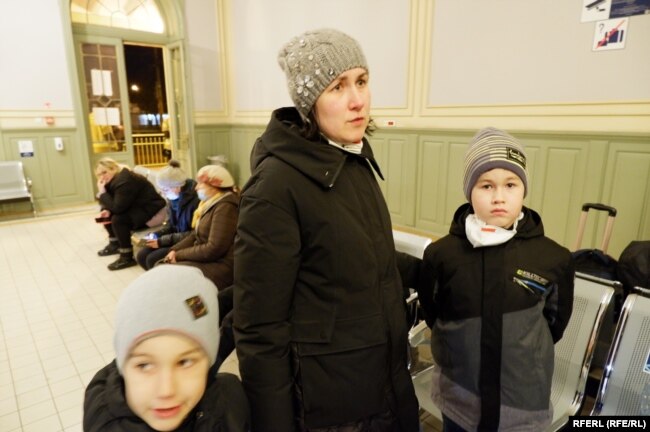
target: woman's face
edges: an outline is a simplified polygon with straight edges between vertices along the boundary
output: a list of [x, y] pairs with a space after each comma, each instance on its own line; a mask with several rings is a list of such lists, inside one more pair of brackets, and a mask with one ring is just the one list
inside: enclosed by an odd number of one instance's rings
[[201, 182], [197, 182], [197, 184], [195, 188], [198, 196], [201, 201], [205, 201], [213, 196], [217, 193], [218, 189], [213, 187], [206, 183]]
[[167, 199], [172, 200], [172, 201], [177, 199], [180, 197], [181, 187], [161, 187], [160, 189]]
[[96, 169], [96, 177], [97, 177], [99, 181], [103, 182], [105, 184], [111, 181], [113, 177], [114, 177], [116, 172], [102, 165], [98, 165]]
[[321, 132], [332, 141], [342, 145], [357, 143], [361, 141], [369, 122], [369, 117], [371, 94], [368, 86], [369, 76], [367, 71], [362, 68], [355, 68], [340, 74], [323, 92], [318, 98], [314, 107], [315, 118]]

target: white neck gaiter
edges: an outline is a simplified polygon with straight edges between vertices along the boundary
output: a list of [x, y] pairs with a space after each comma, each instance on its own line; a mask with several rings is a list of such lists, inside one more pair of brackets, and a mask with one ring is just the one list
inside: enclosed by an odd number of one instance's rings
[[517, 233], [516, 229], [519, 221], [524, 217], [523, 212], [521, 212], [519, 216], [515, 221], [512, 229], [506, 229], [496, 226], [490, 225], [481, 220], [474, 214], [468, 215], [465, 221], [465, 231], [468, 239], [474, 248], [497, 245], [502, 244], [510, 240]]
[[363, 141], [356, 143], [344, 145], [339, 144], [332, 140], [328, 139], [329, 144], [333, 146], [353, 154], [361, 154], [361, 153], [363, 146]]

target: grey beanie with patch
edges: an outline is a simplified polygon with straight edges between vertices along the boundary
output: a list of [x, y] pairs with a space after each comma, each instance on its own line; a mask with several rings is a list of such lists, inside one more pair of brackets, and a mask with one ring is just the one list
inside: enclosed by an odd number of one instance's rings
[[525, 198], [528, 188], [528, 176], [526, 166], [526, 155], [523, 145], [516, 139], [505, 131], [491, 127], [487, 127], [478, 131], [471, 140], [465, 156], [464, 166], [463, 189], [466, 199], [471, 203], [471, 192], [478, 179], [483, 173], [496, 168], [502, 168], [513, 172], [523, 181]]
[[337, 76], [346, 71], [359, 67], [368, 71], [368, 65], [360, 46], [357, 41], [343, 32], [333, 29], [321, 29], [308, 31], [293, 38], [285, 44], [278, 54], [278, 62], [281, 68], [285, 72], [290, 96], [302, 117], [306, 118], [319, 96]]
[[114, 344], [118, 370], [122, 373], [126, 361], [133, 348], [145, 339], [164, 333], [174, 333], [183, 335], [193, 340], [201, 346], [206, 353], [211, 367], [215, 363], [219, 344], [219, 312], [216, 287], [198, 268], [180, 265], [159, 265], [144, 273], [128, 285], [121, 294], [116, 306]]

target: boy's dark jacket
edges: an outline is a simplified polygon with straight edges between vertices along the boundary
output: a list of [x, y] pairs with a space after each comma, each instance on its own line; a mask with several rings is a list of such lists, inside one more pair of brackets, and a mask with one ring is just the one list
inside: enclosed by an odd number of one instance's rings
[[419, 298], [432, 331], [432, 352], [437, 366], [434, 373], [432, 397], [443, 413], [466, 429], [538, 431], [545, 429], [552, 417], [550, 395], [554, 357], [554, 345], [562, 336], [572, 313], [574, 268], [570, 252], [545, 236], [541, 218], [535, 211], [524, 207], [524, 217], [518, 224], [516, 236], [501, 245], [473, 248], [465, 233], [465, 219], [472, 210], [468, 203], [458, 208], [448, 235], [428, 246], [424, 253], [418, 286]]
[[[173, 432], [244, 432], [250, 430], [250, 415], [247, 401], [241, 383], [235, 375], [224, 373], [214, 374], [211, 368], [204, 396], [182, 424]], [[83, 423], [83, 432], [150, 432], [155, 431], [129, 409], [125, 397], [124, 381], [113, 361], [98, 372], [88, 386], [85, 393]]]

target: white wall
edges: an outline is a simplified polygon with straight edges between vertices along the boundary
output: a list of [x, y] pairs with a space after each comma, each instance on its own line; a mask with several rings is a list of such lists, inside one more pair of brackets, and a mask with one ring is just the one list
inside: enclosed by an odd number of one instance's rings
[[220, 47], [220, 42], [218, 28], [218, 18], [215, 0], [191, 0], [185, 2], [186, 8], [186, 24], [191, 70], [192, 91], [194, 106], [197, 111], [220, 111], [225, 109], [222, 96], [223, 90], [221, 86], [222, 79], [220, 69], [220, 61], [223, 57]]
[[285, 77], [277, 62], [277, 53], [286, 42], [307, 30], [330, 27], [346, 32], [360, 43], [369, 64], [373, 99], [373, 106], [403, 106], [407, 103], [409, 36], [410, 2], [389, 0], [284, 0], [280, 1], [256, 0], [233, 0], [231, 19], [232, 42], [233, 82], [235, 93], [234, 110], [238, 112], [260, 110], [271, 110], [278, 107], [292, 104], [288, 94]]
[[49, 103], [52, 110], [69, 110], [73, 108], [62, 26], [58, 1], [28, 0], [14, 1], [2, 0], [0, 16], [0, 109], [25, 110], [40, 110], [45, 108], [45, 104]]
[[596, 22], [581, 23], [582, 2], [575, 0], [503, 0], [487, 1], [465, 0], [436, 0], [433, 21], [429, 105], [571, 103], [650, 100], [650, 15], [630, 16], [624, 49], [596, 52], [592, 51]]

